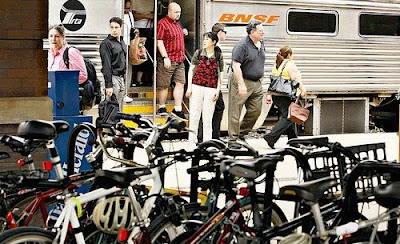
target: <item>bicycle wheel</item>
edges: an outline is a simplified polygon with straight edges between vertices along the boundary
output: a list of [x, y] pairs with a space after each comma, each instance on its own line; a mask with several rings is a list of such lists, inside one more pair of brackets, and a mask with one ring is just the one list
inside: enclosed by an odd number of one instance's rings
[[[179, 216], [170, 216], [168, 217], [160, 216], [153, 221], [149, 227], [149, 233], [152, 243], [172, 243], [181, 243], [195, 233], [197, 229], [202, 225], [200, 224], [204, 222], [208, 219], [207, 207], [194, 206], [191, 208], [186, 210], [186, 215], [192, 217], [188, 220], [196, 220], [189, 224], [181, 224], [182, 219], [179, 219]], [[271, 225], [276, 226], [288, 221], [286, 217], [281, 209], [275, 204], [273, 204], [272, 208]], [[247, 224], [251, 227], [252, 225], [252, 210], [250, 198], [243, 198], [241, 201], [241, 208]], [[262, 197], [257, 199], [260, 211], [263, 211], [263, 201]]]
[[[181, 216], [178, 214], [170, 216], [165, 216], [161, 215], [152, 221], [148, 229], [148, 233], [152, 243], [170, 243], [177, 236], [188, 230], [193, 229], [197, 229], [197, 225], [187, 224], [181, 224]], [[184, 220], [201, 221], [198, 223], [204, 222], [207, 218], [207, 207], [198, 205], [188, 205], [185, 209], [185, 214], [187, 218]]]
[[91, 223], [83, 228], [83, 234], [85, 238], [85, 243], [88, 244], [108, 243], [115, 243], [117, 239], [117, 235], [109, 234], [103, 232], [96, 228], [95, 224]]
[[[244, 216], [246, 222], [246, 226], [253, 227], [253, 213], [251, 203], [251, 199], [248, 197], [244, 198], [243, 197], [240, 201], [242, 211], [242, 215]], [[284, 213], [280, 207], [274, 203], [272, 205], [271, 221], [271, 225], [273, 226], [277, 226], [288, 221]], [[263, 202], [263, 198], [262, 197], [258, 197], [257, 199], [258, 203], [258, 207], [261, 213], [263, 212], [264, 208]]]
[[55, 234], [49, 231], [36, 227], [20, 227], [15, 229], [5, 231], [4, 233], [0, 235], [0, 243], [15, 244], [51, 244], [55, 236]]

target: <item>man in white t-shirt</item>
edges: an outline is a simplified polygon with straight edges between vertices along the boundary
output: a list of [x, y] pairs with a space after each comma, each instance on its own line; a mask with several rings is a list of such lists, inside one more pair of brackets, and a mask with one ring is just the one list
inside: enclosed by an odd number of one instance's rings
[[[144, 0], [133, 0], [133, 12], [135, 20], [134, 22], [135, 28], [139, 28], [140, 37], [147, 37], [145, 46], [150, 55], [153, 55], [154, 41], [154, 34], [153, 30], [154, 20], [154, 1]], [[144, 63], [140, 65], [134, 66], [136, 73], [136, 85], [145, 85], [152, 86], [153, 66], [150, 59]]]

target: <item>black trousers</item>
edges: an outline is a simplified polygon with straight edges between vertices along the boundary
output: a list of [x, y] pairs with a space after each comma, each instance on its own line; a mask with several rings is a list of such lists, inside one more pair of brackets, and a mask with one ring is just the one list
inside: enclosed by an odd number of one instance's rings
[[[212, 121], [212, 138], [215, 139], [219, 139], [220, 137], [220, 131], [221, 123], [225, 106], [222, 94], [222, 92], [220, 91], [218, 99], [216, 102], [215, 108]], [[203, 140], [203, 124], [202, 119], [201, 117], [199, 122], [198, 137], [198, 142], [202, 142]]]
[[279, 139], [282, 134], [286, 134], [288, 135], [288, 139], [297, 138], [295, 123], [294, 123], [287, 119], [288, 115], [289, 107], [291, 102], [291, 98], [290, 97], [278, 96], [274, 96], [273, 94], [272, 98], [273, 102], [278, 108], [281, 114], [279, 120], [270, 133], [265, 135], [264, 138], [269, 142], [273, 144], [275, 144]]

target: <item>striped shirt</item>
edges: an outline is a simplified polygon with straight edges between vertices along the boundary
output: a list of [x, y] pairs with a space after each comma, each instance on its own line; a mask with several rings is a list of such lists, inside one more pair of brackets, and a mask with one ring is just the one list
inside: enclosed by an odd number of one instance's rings
[[183, 62], [185, 57], [185, 51], [184, 36], [182, 28], [179, 23], [173, 20], [168, 16], [166, 16], [158, 22], [157, 27], [157, 40], [162, 40], [168, 55], [169, 59], [174, 62]]

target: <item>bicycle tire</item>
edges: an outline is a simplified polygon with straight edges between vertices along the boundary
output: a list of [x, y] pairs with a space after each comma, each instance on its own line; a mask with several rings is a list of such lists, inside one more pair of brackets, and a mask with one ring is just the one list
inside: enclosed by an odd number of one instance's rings
[[[186, 232], [182, 233], [177, 232], [178, 234], [175, 238], [171, 240], [169, 236], [165, 237], [166, 232], [165, 231], [168, 227], [177, 228], [176, 223], [176, 216], [171, 216], [167, 217], [163, 216], [159, 216], [151, 223], [148, 229], [149, 236], [151, 240], [151, 243], [161, 243], [165, 243], [165, 241], [175, 243], [179, 243], [194, 234], [197, 229], [201, 225], [193, 225], [188, 228], [184, 227], [185, 231]], [[275, 226], [288, 221], [282, 210], [274, 203], [272, 207], [272, 225]], [[206, 207], [197, 206], [193, 206], [192, 209], [188, 209], [186, 212], [204, 212], [204, 219], [200, 220], [204, 222], [208, 216]], [[251, 203], [250, 198], [245, 198], [241, 200], [241, 207], [244, 211], [251, 210]], [[263, 199], [258, 198], [260, 211], [263, 209]], [[174, 240], [179, 237], [181, 239]], [[190, 233], [189, 235], [184, 233]], [[158, 239], [162, 240], [159, 242]], [[198, 218], [195, 220], [199, 220]]]
[[[148, 228], [148, 234], [151, 240], [151, 243], [160, 243], [171, 242], [170, 237], [166, 231], [167, 229], [171, 227], [174, 229], [178, 228], [177, 223], [180, 219], [179, 220], [180, 216], [175, 215], [171, 216], [165, 216], [161, 215], [154, 219]], [[196, 218], [198, 220], [203, 218], [205, 219], [207, 215], [207, 207], [198, 205], [189, 205], [185, 210], [186, 214]], [[194, 213], [199, 213], [199, 215], [195, 216]], [[169, 236], [165, 236], [166, 233]]]
[[88, 244], [107, 243], [114, 243], [117, 239], [117, 235], [108, 234], [103, 232], [98, 229], [97, 228], [94, 223], [90, 223], [90, 224], [84, 227], [83, 230], [83, 234], [85, 238], [85, 243]]
[[0, 243], [15, 244], [51, 244], [56, 234], [38, 227], [21, 227], [19, 228], [13, 229], [5, 231], [5, 232], [0, 235]]

